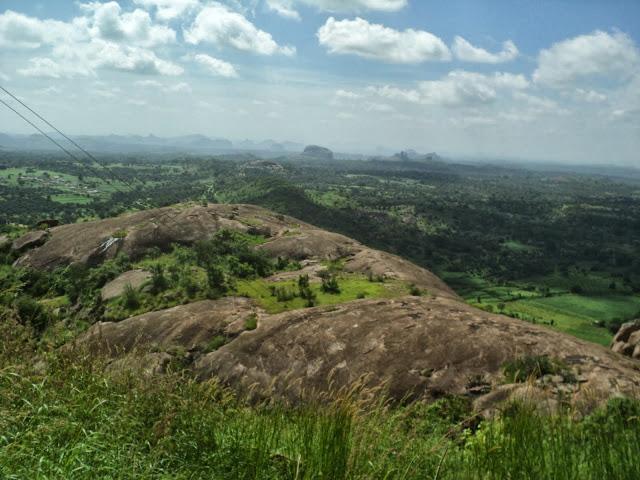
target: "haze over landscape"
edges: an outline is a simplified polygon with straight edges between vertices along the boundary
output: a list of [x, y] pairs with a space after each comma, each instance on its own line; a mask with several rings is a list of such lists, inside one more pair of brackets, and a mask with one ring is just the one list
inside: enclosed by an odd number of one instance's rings
[[[369, 154], [410, 148], [459, 155], [637, 166], [640, 147], [640, 102], [639, 3], [632, 0], [611, 2], [500, 2], [491, 9], [473, 0], [457, 0], [445, 3], [401, 0], [266, 0], [262, 1], [136, 0], [116, 2], [93, 2], [4, 0], [0, 17], [0, 80], [67, 133], [176, 136], [196, 133], [218, 138], [287, 141], [324, 144], [336, 150]], [[5, 108], [0, 113], [0, 132], [32, 133]]]
[[640, 1], [629, 0], [0, 0], [0, 479], [449, 480], [639, 480], [640, 469]]

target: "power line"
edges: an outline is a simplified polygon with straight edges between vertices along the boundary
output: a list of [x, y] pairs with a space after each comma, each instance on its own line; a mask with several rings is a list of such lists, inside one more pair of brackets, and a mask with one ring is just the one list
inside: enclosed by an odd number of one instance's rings
[[[99, 165], [112, 176], [115, 180], [123, 183], [128, 186], [132, 191], [135, 187], [126, 180], [121, 178], [109, 169], [104, 163], [97, 160], [94, 156], [72, 139], [65, 134], [46, 119], [9, 91], [0, 84], [0, 89], [10, 96], [55, 131], [76, 147], [90, 159]], [[53, 142], [61, 148], [62, 148], [57, 142]], [[19, 113], [14, 109], [10, 107], [14, 112]], [[33, 123], [29, 122], [32, 126], [36, 126]], [[45, 134], [49, 139], [53, 141], [50, 137]], [[26, 120], [22, 115], [19, 116]], [[69, 153], [64, 147], [65, 152]], [[43, 134], [42, 130], [38, 129]], [[4, 101], [3, 103], [8, 106]]]

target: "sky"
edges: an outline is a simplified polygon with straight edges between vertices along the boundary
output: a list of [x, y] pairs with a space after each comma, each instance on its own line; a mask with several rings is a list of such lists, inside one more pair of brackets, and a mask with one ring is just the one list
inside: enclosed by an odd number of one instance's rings
[[[382, 148], [393, 150], [410, 149], [456, 156], [640, 166], [640, 0], [285, 0], [123, 0], [113, 1], [29, 0], [0, 0], [0, 82], [68, 134], [122, 134], [175, 136], [195, 133], [231, 139], [291, 141], [320, 144], [340, 151], [370, 153]], [[31, 133], [30, 127], [5, 108], [0, 110], [0, 132]]]

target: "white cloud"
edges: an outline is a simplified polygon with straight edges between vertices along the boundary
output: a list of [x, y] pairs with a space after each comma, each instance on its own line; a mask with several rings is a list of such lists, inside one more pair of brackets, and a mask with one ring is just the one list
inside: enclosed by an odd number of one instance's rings
[[420, 82], [415, 89], [402, 89], [392, 86], [368, 87], [367, 92], [385, 98], [413, 103], [455, 107], [480, 105], [494, 102], [500, 97], [501, 91], [512, 92], [526, 89], [530, 84], [524, 76], [507, 73], [497, 72], [492, 75], [488, 75], [460, 70], [450, 72], [444, 79]]
[[91, 37], [117, 42], [122, 42], [129, 45], [133, 44], [138, 46], [151, 47], [174, 42], [176, 38], [175, 30], [163, 25], [154, 25], [149, 14], [141, 9], [137, 9], [131, 12], [123, 13], [119, 4], [114, 1], [106, 3], [93, 2], [81, 5], [81, 9], [89, 15], [86, 19]]
[[278, 54], [291, 55], [295, 54], [295, 47], [278, 45], [269, 33], [257, 28], [241, 14], [233, 11], [218, 2], [213, 2], [199, 12], [193, 23], [184, 33], [185, 40], [192, 44], [209, 43], [221, 47], [231, 47], [241, 51], [246, 51], [262, 55], [271, 55]]
[[105, 69], [142, 74], [175, 76], [183, 73], [183, 68], [171, 62], [160, 59], [154, 52], [138, 47], [129, 47], [102, 40], [95, 39], [88, 43], [80, 44], [62, 44], [53, 49], [53, 58], [36, 57], [29, 61], [30, 66], [18, 70], [19, 75], [48, 78], [69, 78], [94, 75], [97, 69]]
[[387, 104], [380, 103], [374, 102], [366, 102], [364, 105], [364, 109], [369, 112], [373, 112], [386, 113], [392, 112], [395, 110], [391, 105]]
[[552, 86], [564, 87], [574, 81], [590, 77], [613, 77], [628, 76], [637, 68], [640, 61], [640, 55], [634, 41], [626, 34], [618, 32], [612, 34], [601, 31], [596, 31], [591, 34], [576, 37], [556, 43], [549, 48], [541, 51], [538, 58], [538, 66], [533, 74], [533, 78], [536, 83]]
[[175, 76], [183, 73], [184, 69], [176, 64], [159, 58], [153, 51], [137, 47], [130, 47], [100, 40], [92, 40], [90, 43], [82, 46], [75, 46], [75, 52], [67, 50], [67, 58], [71, 64], [77, 59], [93, 68], [102, 68], [143, 74]]
[[0, 70], [0, 80], [5, 81], [9, 81], [10, 79], [10, 77], [2, 72]]
[[496, 53], [492, 53], [482, 48], [474, 46], [461, 36], [456, 36], [453, 43], [452, 49], [456, 57], [460, 60], [468, 62], [487, 63], [494, 64], [506, 62], [513, 60], [520, 54], [515, 44], [510, 40], [505, 41], [500, 52]]
[[301, 17], [299, 13], [293, 8], [293, 2], [288, 0], [267, 0], [266, 4], [269, 9], [270, 10], [285, 18], [293, 20], [300, 21]]
[[301, 4], [313, 7], [320, 11], [339, 13], [348, 13], [370, 11], [392, 12], [401, 10], [408, 5], [408, 0], [267, 0], [267, 5], [269, 9], [286, 18], [300, 20], [300, 15], [295, 9], [295, 4]]
[[188, 93], [192, 92], [192, 88], [189, 84], [185, 82], [181, 82], [176, 84], [170, 85], [166, 85], [162, 83], [155, 80], [144, 80], [135, 82], [135, 85], [139, 87], [155, 89], [165, 93], [171, 93], [184, 92]]
[[29, 66], [16, 70], [19, 75], [30, 77], [49, 78], [59, 79], [60, 78], [72, 78], [80, 76], [88, 76], [93, 75], [93, 70], [83, 65], [71, 63], [54, 61], [50, 58], [36, 57], [29, 60]]
[[19, 49], [36, 49], [46, 44], [50, 44], [61, 39], [67, 38], [73, 34], [73, 30], [72, 26], [63, 22], [52, 20], [42, 20], [24, 15], [10, 10], [0, 14], [0, 47], [4, 48]]
[[428, 32], [409, 29], [402, 31], [391, 29], [379, 24], [372, 24], [361, 18], [338, 21], [331, 16], [317, 32], [319, 43], [327, 48], [330, 54], [350, 54], [372, 59], [393, 63], [419, 63], [427, 61], [448, 60], [452, 57], [448, 48], [441, 39]]
[[136, 87], [137, 86], [144, 87], [156, 88], [160, 89], [163, 85], [159, 82], [155, 80], [142, 80], [135, 82]]
[[191, 93], [192, 91], [191, 87], [188, 83], [184, 82], [182, 82], [169, 86], [165, 88], [165, 91], [169, 93], [179, 93], [177, 92]]
[[298, 2], [318, 8], [319, 10], [333, 12], [355, 12], [371, 10], [376, 11], [392, 12], [400, 10], [408, 5], [408, 0], [297, 0]]
[[134, 0], [135, 4], [140, 5], [148, 9], [155, 8], [156, 10], [156, 18], [163, 21], [169, 21], [177, 18], [187, 13], [196, 9], [199, 5], [199, 0]]
[[232, 64], [205, 54], [198, 54], [194, 56], [194, 60], [206, 68], [207, 71], [213, 75], [228, 78], [234, 78], [238, 77], [237, 71]]
[[19, 75], [49, 78], [67, 78], [94, 75], [97, 69], [107, 69], [145, 74], [180, 75], [184, 69], [173, 63], [159, 58], [150, 47], [175, 41], [175, 32], [170, 28], [153, 24], [148, 13], [139, 9], [124, 14], [117, 2], [102, 3], [94, 2], [79, 5], [85, 16], [76, 17], [68, 23], [51, 20], [42, 20], [8, 11], [0, 16], [0, 46], [8, 45], [15, 48], [49, 48], [49, 52], [30, 59], [27, 66], [18, 69]]
[[578, 88], [575, 91], [575, 97], [580, 100], [585, 101], [589, 103], [600, 103], [606, 101], [608, 97], [604, 94], [598, 92], [594, 90]]
[[340, 89], [335, 92], [335, 96], [339, 98], [351, 100], [362, 98], [362, 95], [352, 91], [348, 91]]
[[351, 113], [347, 112], [338, 112], [336, 115], [337, 118], [346, 120], [355, 118], [355, 115]]

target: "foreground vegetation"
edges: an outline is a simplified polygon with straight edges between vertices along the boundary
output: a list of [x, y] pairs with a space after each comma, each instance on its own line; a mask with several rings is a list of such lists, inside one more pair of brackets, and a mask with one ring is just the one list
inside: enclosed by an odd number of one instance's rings
[[214, 382], [196, 383], [184, 375], [177, 364], [172, 372], [152, 380], [135, 371], [104, 371], [105, 362], [79, 352], [54, 351], [36, 343], [31, 331], [4, 314], [0, 328], [3, 339], [0, 358], [0, 477], [9, 479], [44, 478], [301, 479], [573, 479], [578, 480], [637, 479], [640, 474], [640, 403], [622, 399], [613, 400], [604, 408], [579, 419], [570, 410], [551, 416], [541, 416], [525, 405], [509, 404], [496, 419], [482, 421], [471, 414], [469, 399], [448, 396], [432, 404], [392, 405], [381, 400], [372, 403], [358, 400], [357, 389], [302, 406], [287, 405], [276, 401], [250, 405]]

